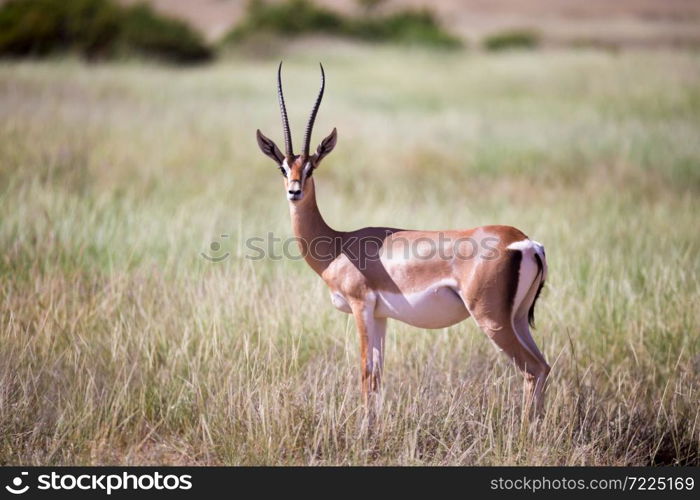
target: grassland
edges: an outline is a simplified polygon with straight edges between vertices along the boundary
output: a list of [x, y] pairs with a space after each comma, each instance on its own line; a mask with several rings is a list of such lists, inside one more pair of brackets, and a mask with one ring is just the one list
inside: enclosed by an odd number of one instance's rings
[[[495, 351], [471, 320], [442, 331], [424, 331], [390, 322], [387, 346], [385, 403], [374, 433], [364, 433], [357, 378], [358, 340], [348, 317], [332, 308], [322, 283], [300, 260], [248, 260], [245, 239], [272, 233], [281, 238], [291, 236], [281, 176], [255, 146], [256, 127], [278, 140], [281, 134], [274, 87], [275, 61], [237, 57], [196, 69], [171, 69], [135, 63], [90, 66], [74, 61], [0, 63], [0, 464], [700, 464], [700, 232], [700, 57], [697, 53], [562, 51], [489, 55], [460, 52], [445, 54], [302, 42], [287, 49], [285, 72], [290, 118], [298, 141], [318, 84], [317, 61], [323, 60], [328, 76], [327, 94], [317, 122], [315, 142], [337, 125], [340, 145], [316, 174], [320, 205], [329, 224], [340, 229], [377, 224], [445, 230], [498, 222], [515, 225], [546, 245], [551, 276], [538, 306], [536, 338], [553, 366], [546, 416], [539, 426], [521, 426], [521, 378], [508, 361]], [[229, 257], [217, 264], [200, 257], [202, 252]]]

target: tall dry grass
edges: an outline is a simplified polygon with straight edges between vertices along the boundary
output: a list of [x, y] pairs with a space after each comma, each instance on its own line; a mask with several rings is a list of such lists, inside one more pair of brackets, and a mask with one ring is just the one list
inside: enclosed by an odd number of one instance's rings
[[[302, 43], [284, 56], [287, 99], [294, 131], [299, 135], [318, 85], [317, 60], [323, 60], [328, 76], [327, 93], [317, 123], [315, 141], [337, 125], [340, 145], [317, 173], [319, 203], [328, 223], [341, 229], [380, 224], [435, 229], [505, 223], [517, 226], [546, 245], [551, 277], [538, 305], [536, 338], [553, 366], [546, 415], [538, 427], [521, 425], [521, 377], [470, 321], [439, 331], [422, 331], [390, 321], [383, 410], [373, 433], [364, 433], [357, 379], [357, 338], [348, 316], [333, 310], [322, 282], [299, 260], [247, 260], [246, 237], [291, 234], [280, 174], [255, 147], [254, 129], [281, 137], [274, 85], [275, 61], [234, 58], [211, 67], [183, 70], [128, 64], [89, 66], [73, 61], [0, 64], [0, 462], [4, 464], [664, 464], [700, 464], [700, 302], [697, 215], [700, 210], [700, 61], [695, 53], [639, 52], [546, 52], [497, 55], [441, 54], [337, 45], [325, 49]], [[200, 257], [215, 239], [230, 256], [217, 265]]]

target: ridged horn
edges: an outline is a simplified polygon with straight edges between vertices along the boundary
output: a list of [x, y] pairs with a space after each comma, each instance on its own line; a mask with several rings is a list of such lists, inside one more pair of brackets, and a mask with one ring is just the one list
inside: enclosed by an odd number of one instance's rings
[[282, 119], [283, 130], [284, 134], [286, 158], [290, 165], [294, 157], [292, 142], [287, 113], [282, 87], [281, 71], [282, 67], [282, 62], [280, 62], [278, 69], [278, 97]]
[[309, 157], [310, 143], [312, 133], [317, 113], [323, 97], [325, 86], [325, 73], [322, 64], [319, 63], [321, 71], [321, 87], [307, 124], [303, 145], [303, 150], [302, 155], [305, 160]]

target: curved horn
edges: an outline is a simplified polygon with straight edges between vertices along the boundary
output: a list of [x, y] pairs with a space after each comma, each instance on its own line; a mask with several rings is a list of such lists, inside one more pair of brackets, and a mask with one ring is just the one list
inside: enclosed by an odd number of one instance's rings
[[310, 115], [305, 134], [304, 141], [304, 145], [302, 155], [305, 159], [309, 157], [310, 142], [313, 128], [317, 113], [324, 93], [325, 85], [325, 73], [322, 64], [319, 64], [321, 71], [321, 87], [315, 103]]
[[292, 142], [286, 108], [283, 94], [282, 85], [281, 74], [282, 62], [280, 62], [278, 69], [278, 97], [282, 119], [282, 122], [284, 134], [286, 156], [290, 165], [294, 156]]

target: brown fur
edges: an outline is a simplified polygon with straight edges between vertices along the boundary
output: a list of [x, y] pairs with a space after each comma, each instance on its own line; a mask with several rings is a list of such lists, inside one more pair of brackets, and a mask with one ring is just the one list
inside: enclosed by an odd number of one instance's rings
[[410, 324], [434, 328], [452, 324], [471, 315], [496, 346], [512, 359], [524, 375], [527, 397], [540, 412], [543, 404], [543, 390], [549, 367], [530, 335], [527, 319], [533, 317], [534, 304], [542, 286], [544, 265], [536, 254], [538, 272], [532, 283], [524, 283], [525, 296], [515, 304], [525, 251], [508, 249], [512, 243], [528, 240], [527, 236], [516, 228], [496, 225], [456, 231], [422, 231], [380, 227], [369, 227], [347, 232], [333, 230], [321, 216], [316, 202], [315, 183], [311, 175], [322, 159], [332, 151], [337, 141], [335, 128], [319, 145], [315, 154], [309, 156], [308, 145], [325, 84], [322, 66], [322, 86], [307, 127], [304, 151], [301, 156], [293, 154], [282, 93], [281, 64], [278, 73], [278, 89], [286, 141], [286, 158], [275, 144], [258, 130], [257, 139], [261, 151], [276, 162], [284, 176], [285, 190], [288, 196], [292, 227], [305, 261], [327, 284], [336, 308], [353, 313], [360, 341], [361, 387], [364, 400], [379, 390], [384, 356], [384, 341], [387, 317], [394, 317]]
[[[518, 337], [512, 323], [514, 302], [523, 252], [507, 249], [508, 245], [528, 238], [524, 233], [510, 226], [487, 226], [459, 231], [415, 231], [384, 227], [370, 227], [348, 232], [335, 231], [326, 224], [317, 207], [314, 179], [307, 179], [305, 187], [304, 199], [290, 204], [292, 227], [307, 261], [311, 268], [320, 275], [332, 292], [338, 292], [349, 299], [360, 337], [361, 366], [361, 385], [364, 398], [379, 388], [381, 376], [368, 370], [369, 338], [365, 317], [367, 313], [365, 299], [370, 292], [383, 291], [406, 294], [422, 290], [441, 277], [455, 279], [469, 313], [499, 349], [508, 355], [524, 374], [527, 393], [540, 409], [542, 405], [540, 393], [549, 369], [541, 353], [531, 354]], [[424, 239], [435, 241], [441, 233], [452, 241], [461, 238], [470, 238], [479, 245], [487, 238], [495, 238], [494, 248], [499, 254], [494, 260], [474, 259], [455, 259], [456, 249], [447, 245], [445, 251], [446, 259], [387, 259], [386, 254], [391, 247], [395, 255], [402, 255], [403, 246]], [[327, 258], [319, 259], [309, 252], [308, 243], [321, 236], [341, 243], [320, 245]], [[365, 248], [361, 244], [369, 239], [378, 243]], [[345, 241], [354, 241], [343, 250]]]

